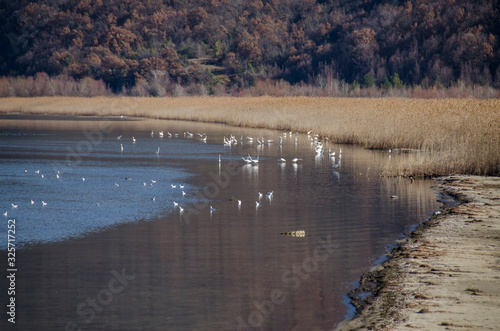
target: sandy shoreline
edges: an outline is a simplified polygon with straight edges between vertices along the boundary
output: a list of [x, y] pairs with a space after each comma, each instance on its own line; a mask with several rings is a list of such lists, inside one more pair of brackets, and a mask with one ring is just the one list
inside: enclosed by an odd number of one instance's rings
[[396, 247], [389, 255], [389, 260], [362, 276], [361, 285], [350, 294], [354, 297], [361, 297], [370, 291], [376, 296], [354, 301], [361, 312], [351, 320], [345, 321], [336, 330], [407, 330], [411, 329], [430, 330], [497, 330], [500, 323], [500, 244], [500, 177], [454, 176], [438, 178], [438, 190], [456, 198], [461, 204], [448, 209], [421, 225]]

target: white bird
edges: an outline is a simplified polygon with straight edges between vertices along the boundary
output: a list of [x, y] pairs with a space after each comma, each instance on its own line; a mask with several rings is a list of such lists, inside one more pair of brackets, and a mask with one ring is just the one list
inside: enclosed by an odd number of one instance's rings
[[200, 139], [204, 142], [208, 141], [207, 140], [207, 136], [205, 136]]
[[210, 206], [210, 211], [212, 211], [217, 210], [212, 206]]
[[38, 174], [40, 173], [40, 170], [36, 170], [35, 173]]
[[14, 204], [11, 203], [13, 209], [14, 208], [18, 208], [18, 205]]
[[234, 136], [231, 135], [231, 138], [229, 139], [224, 136], [223, 140], [224, 142], [224, 146], [230, 146], [228, 147], [232, 146], [233, 143], [237, 143], [237, 141], [234, 137]]
[[184, 210], [185, 209], [179, 206], [179, 209], [180, 213], [183, 213]]
[[249, 154], [247, 158], [242, 157], [242, 158], [245, 162], [249, 164], [253, 162], [253, 161], [250, 155]]
[[186, 194], [183, 190], [182, 192], [182, 196], [185, 196]]
[[34, 200], [31, 199], [31, 205], [35, 204], [34, 203]]
[[266, 194], [266, 196], [268, 199], [272, 199], [273, 195], [273, 191], [269, 192]]
[[115, 139], [120, 140], [122, 137], [122, 135], [120, 135]]
[[157, 155], [159, 155], [160, 151], [160, 147], [158, 147], [157, 151], [154, 153]]
[[159, 132], [159, 137], [162, 138], [163, 138], [164, 134], [164, 132], [162, 131]]
[[47, 205], [47, 203], [43, 201], [42, 200], [42, 205], [45, 206]]
[[2, 214], [7, 217], [8, 213], [7, 210], [5, 213]]
[[292, 161], [292, 162], [297, 163], [298, 161], [302, 161], [302, 159], [300, 158], [294, 158]]
[[178, 203], [174, 201], [173, 203], [174, 207], [177, 207], [178, 205]]
[[146, 186], [148, 184], [145, 182], [143, 182], [143, 186]]
[[240, 207], [242, 203], [242, 201], [240, 200], [238, 200], [238, 207]]
[[59, 179], [60, 177], [60, 175], [58, 174], [56, 174], [56, 178]]
[[121, 151], [123, 151], [123, 144], [121, 144]]
[[156, 183], [158, 181], [154, 180], [151, 180], [152, 183]]
[[185, 186], [184, 185], [180, 185], [179, 183], [179, 188], [183, 189]]
[[[282, 144], [282, 138], [280, 135], [279, 140], [279, 144]], [[285, 132], [285, 134], [286, 134], [286, 133]]]
[[156, 197], [155, 196], [150, 200], [155, 201], [156, 201]]
[[152, 138], [154, 136], [154, 132], [152, 129], [150, 134]]
[[260, 192], [258, 192], [258, 196], [260, 200], [263, 196], [264, 195]]
[[134, 144], [136, 141], [136, 139], [133, 135], [132, 140]]
[[278, 162], [282, 163], [286, 162], [286, 159], [282, 158], [281, 158], [277, 160], [279, 161]]
[[171, 184], [172, 189], [173, 188], [176, 188], [177, 185]]
[[117, 183], [114, 184], [116, 185], [114, 186], [119, 187], [119, 184]]
[[256, 208], [258, 208], [260, 204], [257, 200], [256, 203]]
[[82, 177], [82, 181], [85, 181], [85, 179], [86, 178]]
[[25, 173], [27, 173], [27, 169], [25, 169]]
[[171, 133], [167, 131], [168, 136], [171, 137], [172, 137], [172, 134]]
[[44, 178], [44, 175], [42, 173], [41, 178]]
[[322, 154], [323, 152], [324, 147], [322, 143], [318, 142], [316, 147], [315, 150], [317, 154]]
[[219, 153], [219, 163], [221, 163], [221, 155]]

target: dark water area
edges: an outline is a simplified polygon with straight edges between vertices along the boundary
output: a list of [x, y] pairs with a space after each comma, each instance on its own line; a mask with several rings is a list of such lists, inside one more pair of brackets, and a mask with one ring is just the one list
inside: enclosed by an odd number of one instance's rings
[[[362, 273], [378, 262], [397, 239], [440, 207], [430, 181], [379, 178], [380, 168], [398, 156], [325, 141], [323, 156], [317, 156], [313, 136], [268, 130], [237, 128], [224, 125], [124, 118], [46, 117], [3, 115], [0, 119], [0, 211], [5, 212], [1, 255], [7, 263], [7, 219], [16, 220], [16, 325], [10, 324], [4, 311], [0, 329], [39, 330], [330, 330], [353, 312], [345, 297]], [[6, 282], [0, 293], [1, 304], [5, 307], [9, 299]], [[258, 165], [247, 164], [241, 158], [249, 156], [259, 159]], [[224, 147], [223, 139], [235, 136], [236, 143]], [[294, 236], [279, 234], [301, 230], [305, 235]], [[327, 154], [335, 151], [335, 160]], [[302, 158], [294, 164], [292, 158]]]

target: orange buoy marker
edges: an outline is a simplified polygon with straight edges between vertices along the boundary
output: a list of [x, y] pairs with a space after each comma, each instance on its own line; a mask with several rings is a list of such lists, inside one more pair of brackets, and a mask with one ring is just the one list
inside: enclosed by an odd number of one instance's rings
[[299, 230], [297, 231], [285, 232], [279, 233], [277, 234], [290, 236], [297, 237], [305, 237], [305, 231], [303, 230]]

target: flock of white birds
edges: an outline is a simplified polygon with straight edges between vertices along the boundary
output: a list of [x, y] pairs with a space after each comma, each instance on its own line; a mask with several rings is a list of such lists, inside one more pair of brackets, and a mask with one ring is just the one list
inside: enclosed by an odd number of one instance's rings
[[[225, 147], [231, 147], [236, 146], [239, 144], [253, 144], [255, 140], [257, 143], [257, 156], [253, 157], [250, 155], [240, 158], [249, 166], [259, 166], [259, 156], [258, 152], [265, 146], [271, 146], [275, 143], [275, 139], [266, 139], [263, 137], [256, 137], [256, 138], [248, 136], [246, 137], [240, 136], [239, 141], [234, 134], [223, 138], [223, 143]], [[318, 134], [313, 135], [311, 130], [307, 134], [308, 139], [315, 151], [316, 157], [323, 158], [324, 156], [325, 142], [329, 140], [327, 137], [320, 138]], [[338, 152], [332, 152], [330, 147], [328, 150], [328, 156], [332, 163], [332, 168], [339, 168], [341, 164], [342, 151], [340, 147]], [[281, 149], [284, 139], [294, 137], [294, 143], [297, 144], [299, 133], [297, 132], [284, 132], [283, 136], [279, 136], [276, 140]], [[258, 200], [255, 201], [255, 206], [257, 210], [261, 205], [263, 194], [264, 193], [258, 192]], [[273, 199], [274, 193], [273, 191], [266, 193], [266, 199], [270, 201]], [[292, 163], [296, 164], [304, 160], [304, 159], [296, 157], [291, 160]], [[285, 158], [281, 157], [276, 161], [282, 165], [288, 161]], [[238, 208], [241, 208], [242, 201], [233, 197], [231, 200], [238, 203]], [[212, 206], [210, 206], [210, 212], [217, 210]], [[338, 163], [334, 162], [338, 156]], [[219, 163], [221, 162], [220, 153], [219, 155]]]
[[[259, 153], [265, 145], [270, 146], [275, 143], [274, 139], [264, 139], [264, 137], [246, 137], [240, 136], [239, 141], [233, 134], [229, 138], [223, 137], [223, 145], [226, 147], [232, 147], [241, 144], [253, 144], [255, 140], [257, 143], [257, 156], [253, 157], [250, 155], [241, 158], [248, 166], [259, 166]], [[312, 135], [312, 131], [308, 131], [307, 137], [315, 151], [317, 157], [324, 157], [324, 153], [325, 143], [329, 138], [321, 138], [317, 135]], [[332, 152], [329, 147], [327, 156], [331, 159], [333, 169], [341, 166], [342, 149], [337, 152]], [[196, 138], [205, 144], [207, 141], [207, 133], [198, 133], [184, 132], [183, 137], [188, 139], [192, 138]], [[172, 189], [179, 189], [181, 198], [189, 195], [184, 190], [185, 184], [170, 184]], [[285, 132], [275, 140], [281, 148], [284, 138], [292, 138], [293, 132]], [[258, 191], [258, 198], [255, 202], [255, 208], [259, 208], [264, 194]], [[184, 209], [179, 202], [174, 201], [172, 206], [182, 214]], [[40, 204], [43, 208], [50, 204], [44, 201], [36, 202], [30, 199], [30, 205]], [[178, 133], [173, 133], [166, 131], [167, 138], [176, 138], [181, 135]], [[152, 186], [158, 183], [154, 179], [149, 182], [142, 182], [142, 186]], [[38, 169], [32, 172], [43, 179], [47, 176], [42, 173]], [[12, 202], [11, 207], [12, 210], [19, 208], [21, 204]], [[273, 192], [267, 192], [265, 196], [269, 200], [273, 199]], [[290, 161], [294, 163], [300, 163], [302, 158], [295, 157]], [[276, 161], [283, 165], [288, 161], [281, 157]], [[165, 138], [164, 131], [158, 131], [158, 138]], [[160, 158], [160, 145], [153, 153]], [[233, 198], [235, 203], [236, 201], [239, 209], [243, 201]], [[58, 170], [55, 176], [57, 180], [61, 179], [62, 175]], [[294, 135], [294, 141], [296, 145], [299, 134], [297, 131]], [[118, 135], [115, 140], [124, 141], [123, 135]], [[137, 141], [136, 136], [131, 136], [131, 140], [134, 145]], [[120, 152], [124, 152], [124, 145], [120, 142]], [[2, 213], [6, 218], [9, 214], [9, 210]], [[155, 138], [155, 133], [152, 129], [150, 136]], [[210, 206], [210, 213], [216, 210], [213, 206]], [[156, 196], [152, 196], [150, 200], [157, 201]], [[219, 153], [219, 167], [222, 161], [221, 156]], [[82, 182], [86, 183], [86, 177], [81, 177]], [[120, 184], [115, 182], [114, 185], [119, 188]], [[100, 206], [100, 202], [96, 202], [96, 206]], [[23, 171], [28, 174], [28, 168]], [[339, 162], [335, 162], [337, 156]], [[132, 180], [126, 177], [125, 180]]]

